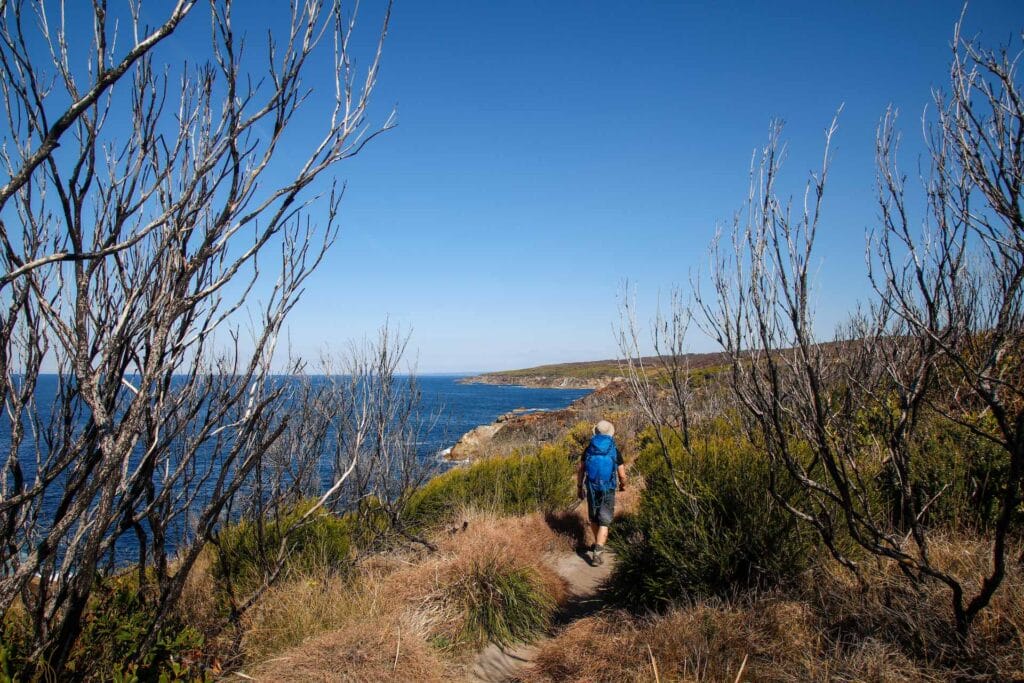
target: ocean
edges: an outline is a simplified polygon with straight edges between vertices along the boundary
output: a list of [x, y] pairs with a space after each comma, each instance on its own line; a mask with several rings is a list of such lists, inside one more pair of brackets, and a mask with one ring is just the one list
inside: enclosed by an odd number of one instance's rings
[[[442, 454], [464, 434], [479, 425], [491, 423], [501, 415], [519, 408], [531, 410], [555, 410], [564, 408], [577, 399], [588, 394], [591, 390], [563, 389], [540, 389], [503, 385], [463, 384], [458, 382], [466, 375], [428, 375], [415, 378], [420, 394], [419, 412], [422, 429], [416, 445], [418, 456], [426, 462], [439, 466], [439, 472], [451, 465], [443, 460]], [[36, 400], [43, 413], [40, 418], [47, 419], [46, 408], [53, 402], [57, 383], [57, 377], [42, 375], [36, 387]], [[129, 534], [120, 538], [114, 551], [117, 564], [129, 563], [136, 553], [136, 545], [133, 537]], [[60, 497], [59, 486], [50, 488], [42, 501], [41, 520], [49, 519]], [[0, 453], [9, 454], [11, 429], [10, 418], [6, 412], [0, 418]], [[23, 467], [30, 483], [34, 474], [31, 457], [23, 458]], [[168, 548], [173, 550], [174, 540], [168, 539]], [[10, 471], [5, 471], [5, 476], [11, 477]]]
[[461, 384], [457, 381], [465, 375], [430, 375], [418, 377], [417, 382], [422, 393], [421, 410], [425, 416], [434, 415], [438, 417], [436, 424], [424, 434], [423, 454], [436, 453], [451, 446], [465, 433], [479, 425], [492, 423], [498, 416], [519, 408], [538, 410], [555, 410], [564, 408], [577, 399], [589, 394], [592, 390], [580, 389], [539, 389], [505, 385]]

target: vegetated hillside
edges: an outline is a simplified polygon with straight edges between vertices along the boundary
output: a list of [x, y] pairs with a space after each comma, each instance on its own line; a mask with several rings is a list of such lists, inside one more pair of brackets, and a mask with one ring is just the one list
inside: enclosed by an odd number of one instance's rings
[[[628, 371], [624, 361], [610, 359], [545, 365], [529, 368], [485, 373], [460, 380], [465, 383], [475, 383], [524, 386], [542, 388], [599, 388], [616, 381], [624, 379]], [[701, 354], [688, 354], [679, 360], [695, 370], [724, 364], [728, 359], [721, 353], [703, 353]], [[644, 357], [641, 362], [648, 371], [656, 371], [665, 364], [665, 359], [654, 357]]]
[[[430, 538], [437, 550], [413, 547], [369, 555], [345, 581], [296, 576], [280, 584], [252, 615], [244, 639], [244, 673], [258, 680], [310, 680], [340, 669], [359, 679], [442, 680], [460, 679], [534, 681], [589, 680], [869, 680], [873, 681], [1012, 680], [1021, 676], [1020, 617], [1024, 608], [1024, 575], [1012, 566], [996, 600], [964, 644], [952, 640], [946, 592], [938, 582], [915, 586], [894, 563], [866, 563], [858, 577], [838, 564], [807, 528], [795, 524], [765, 491], [769, 463], [730, 420], [711, 415], [697, 420], [694, 444], [701, 457], [690, 457], [672, 435], [663, 444], [630, 406], [624, 384], [591, 393], [570, 419], [540, 414], [494, 442], [494, 454], [431, 480], [412, 495], [407, 508], [407, 523]], [[615, 566], [604, 588], [579, 597], [564, 580], [567, 567], [585, 576], [594, 571], [578, 552], [588, 541], [584, 505], [572, 507], [572, 457], [586, 441], [594, 417], [609, 414], [629, 463], [630, 485], [620, 501], [611, 538]], [[984, 567], [989, 556], [976, 519], [978, 506], [959, 494], [932, 506], [936, 535], [931, 549], [941, 567]], [[977, 443], [931, 439], [923, 448], [960, 460], [976, 456]], [[476, 675], [490, 640], [514, 653], [493, 676]], [[324, 615], [307, 624], [311, 603]], [[699, 384], [697, 392], [717, 392], [717, 385]], [[666, 457], [672, 461], [675, 479], [667, 473]]]
[[[260, 579], [258, 542], [278, 553], [277, 527], [288, 520], [267, 521], [260, 536], [252, 523], [227, 528], [220, 554], [210, 557], [188, 586], [177, 626], [183, 636], [168, 639], [164, 659], [128, 671], [172, 671], [182, 680], [232, 671], [261, 682], [324, 680], [343, 670], [352, 680], [462, 680], [478, 673], [494, 648], [511, 652], [498, 676], [476, 676], [473, 680], [559, 681], [564, 680], [869, 680], [873, 681], [1016, 680], [1024, 675], [1019, 646], [1024, 612], [1024, 573], [1010, 565], [1003, 586], [966, 641], [958, 644], [950, 622], [947, 591], [939, 581], [917, 585], [894, 563], [863, 562], [859, 578], [837, 563], [806, 526], [795, 524], [766, 492], [770, 462], [723, 411], [694, 411], [692, 454], [669, 429], [659, 433], [647, 425], [624, 383], [616, 383], [583, 397], [569, 410], [511, 418], [487, 456], [441, 474], [410, 492], [401, 509], [402, 535], [391, 534], [372, 504], [345, 516], [318, 515], [295, 537], [281, 578], [244, 615], [238, 632], [209, 631], [221, 603], [219, 582], [230, 575], [236, 588]], [[991, 446], [960, 430], [941, 429], [922, 442], [920, 489], [930, 499], [931, 550], [939, 567], [981, 572], [991, 557], [984, 534], [992, 489], [974, 490], [964, 472], [996, 458]], [[590, 542], [585, 505], [575, 502], [573, 459], [582, 451], [597, 417], [611, 418], [628, 465], [629, 484], [618, 500], [610, 540], [612, 569], [600, 576], [580, 552]], [[83, 680], [103, 680], [103, 672], [123, 666], [124, 651], [106, 644], [138, 636], [132, 574], [119, 578], [111, 600], [91, 607], [90, 628], [74, 659]], [[940, 470], [962, 485], [936, 498], [928, 487]], [[869, 476], [875, 499], [893, 495], [889, 478]], [[719, 396], [721, 384], [700, 381], [695, 393]], [[598, 577], [584, 594], [568, 578]], [[720, 377], [714, 365], [691, 371], [694, 376]], [[863, 465], [883, 466], [870, 450], [861, 456]], [[1012, 556], [1021, 554], [1020, 539], [1013, 539]], [[17, 638], [3, 645], [17, 656]]]

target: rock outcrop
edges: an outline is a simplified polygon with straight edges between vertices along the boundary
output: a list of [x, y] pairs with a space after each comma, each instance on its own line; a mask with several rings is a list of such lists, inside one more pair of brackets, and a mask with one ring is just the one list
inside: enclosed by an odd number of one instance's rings
[[493, 424], [479, 426], [471, 430], [461, 437], [457, 443], [450, 449], [446, 456], [447, 459], [456, 461], [471, 460], [479, 456], [481, 451], [505, 425], [501, 421]]

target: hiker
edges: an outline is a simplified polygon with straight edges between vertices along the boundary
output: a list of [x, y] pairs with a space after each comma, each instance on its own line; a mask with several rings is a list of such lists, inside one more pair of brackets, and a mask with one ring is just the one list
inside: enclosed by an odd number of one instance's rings
[[603, 563], [603, 553], [614, 511], [616, 487], [621, 491], [625, 490], [626, 476], [622, 456], [617, 449], [613, 438], [614, 426], [606, 420], [600, 420], [594, 428], [594, 434], [580, 461], [577, 473], [578, 497], [587, 500], [589, 519], [594, 542], [587, 555], [588, 562], [594, 567]]

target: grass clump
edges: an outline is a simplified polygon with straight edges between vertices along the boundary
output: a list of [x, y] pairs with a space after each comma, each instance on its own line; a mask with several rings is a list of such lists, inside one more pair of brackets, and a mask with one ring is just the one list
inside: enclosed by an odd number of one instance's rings
[[462, 639], [480, 647], [489, 641], [504, 645], [516, 642], [532, 640], [548, 628], [556, 604], [534, 571], [530, 567], [509, 565], [491, 556], [477, 563], [465, 578], [452, 584], [451, 588], [460, 598], [465, 612]]
[[715, 437], [707, 440], [699, 455], [686, 454], [677, 439], [667, 442], [671, 467], [665, 462], [658, 443], [642, 438], [643, 449], [638, 458], [638, 468], [646, 477], [646, 486], [636, 513], [621, 520], [612, 539], [619, 559], [615, 577], [616, 592], [628, 605], [659, 608], [691, 596], [728, 596], [742, 589], [775, 585], [792, 577], [806, 567], [813, 553], [812, 537], [768, 493], [770, 471], [765, 457], [740, 438]]
[[665, 614], [639, 616], [621, 611], [609, 610], [578, 620], [542, 646], [531, 666], [516, 679], [522, 681], [681, 681], [704, 682], [736, 680], [781, 683], [804, 681], [870, 681], [879, 683], [946, 680], [933, 675], [885, 643], [867, 639], [847, 644], [834, 644], [821, 636], [816, 615], [804, 604], [770, 593], [731, 603], [712, 598], [670, 608]]

